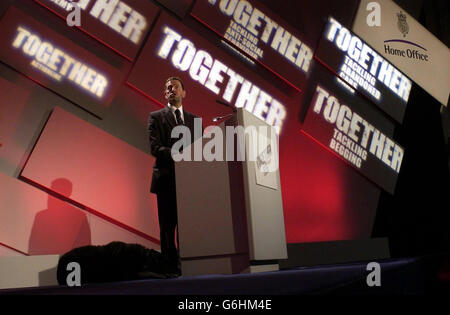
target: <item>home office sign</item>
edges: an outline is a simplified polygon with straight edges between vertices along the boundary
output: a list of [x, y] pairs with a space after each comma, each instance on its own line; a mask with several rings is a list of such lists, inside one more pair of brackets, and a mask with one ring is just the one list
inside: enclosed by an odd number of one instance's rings
[[450, 90], [450, 51], [447, 46], [426, 29], [417, 21], [404, 10], [391, 0], [379, 0], [380, 5], [381, 25], [377, 27], [369, 27], [366, 22], [367, 12], [365, 8], [371, 0], [361, 0], [353, 26], [353, 31], [361, 37], [375, 49], [385, 58], [391, 62], [443, 105], [447, 106], [449, 100]]

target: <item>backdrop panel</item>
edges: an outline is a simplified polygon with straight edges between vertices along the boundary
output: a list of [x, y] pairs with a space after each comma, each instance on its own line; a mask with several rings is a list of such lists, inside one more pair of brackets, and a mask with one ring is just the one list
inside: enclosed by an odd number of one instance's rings
[[[56, 107], [52, 114], [24, 169], [22, 176], [88, 208], [103, 216], [139, 233], [152, 240], [159, 240], [159, 230], [157, 216], [156, 197], [149, 192], [152, 169], [154, 158], [133, 147], [80, 119]], [[71, 182], [73, 187], [70, 195], [51, 187], [51, 183], [57, 178], [65, 178]]]
[[0, 257], [4, 257], [19, 256], [25, 256], [25, 255], [21, 253], [6, 246], [4, 246], [0, 244]]
[[299, 90], [303, 89], [310, 69], [311, 61], [313, 57], [313, 48], [312, 44], [302, 31], [292, 27], [280, 17], [262, 4], [257, 1], [229, 1], [225, 0], [217, 1], [198, 0], [193, 8], [191, 15], [205, 25], [213, 30], [245, 54], [288, 82]]
[[[1, 190], [0, 207], [0, 242], [24, 253], [33, 254], [54, 254], [63, 253], [75, 247], [91, 244], [90, 228], [85, 212], [34, 187], [0, 173]], [[61, 189], [70, 189], [71, 182], [64, 178], [58, 178], [53, 181], [52, 186]]]
[[315, 52], [315, 58], [319, 60], [333, 71], [355, 89], [365, 96], [391, 117], [401, 123], [405, 114], [410, 92], [412, 87], [412, 83], [410, 79], [386, 60], [374, 49], [356, 35], [354, 34], [333, 17], [330, 16], [326, 27], [318, 47]]
[[32, 144], [32, 138], [33, 132], [37, 126], [32, 124], [21, 125], [22, 114], [30, 93], [29, 91], [1, 78], [0, 79], [0, 95], [8, 95], [8, 97], [0, 97], [0, 171], [11, 176], [17, 176], [21, 169], [25, 154]]
[[249, 69], [240, 55], [236, 57], [224, 51], [226, 47], [218, 41], [215, 46], [178, 21], [166, 14], [162, 14], [150, 36], [128, 79], [128, 83], [146, 95], [163, 104], [167, 104], [163, 96], [165, 79], [172, 75], [178, 76], [183, 80], [187, 93], [186, 98], [183, 102], [187, 109], [203, 117], [205, 126], [209, 125], [213, 117], [229, 113], [232, 111], [217, 103], [216, 100], [238, 107], [243, 107], [247, 110], [276, 128], [282, 130], [283, 123], [290, 116], [285, 107], [290, 103], [298, 102], [299, 92], [289, 97]]
[[390, 120], [372, 104], [319, 64], [316, 64], [308, 90], [306, 99], [309, 103], [308, 110], [302, 129], [321, 143], [331, 152], [340, 158], [377, 185], [393, 194], [404, 155], [404, 149], [393, 140], [394, 123]]
[[[156, 6], [149, 1], [135, 0], [114, 1], [94, 0], [77, 1], [80, 8], [80, 26], [74, 25], [92, 37], [123, 56], [129, 60], [133, 60], [137, 54], [159, 10]], [[71, 4], [67, 1], [34, 0], [39, 4], [47, 8], [66, 21], [68, 15], [74, 10]], [[73, 17], [68, 19], [75, 22]]]
[[67, 37], [60, 34], [12, 5], [1, 19], [0, 41], [6, 45], [0, 52], [0, 60], [47, 88], [61, 95], [100, 118], [103, 116], [124, 78], [124, 74], [92, 53], [77, 45]]
[[169, 10], [175, 13], [178, 17], [183, 17], [187, 14], [188, 10], [193, 2], [195, 0], [155, 0], [159, 3], [160, 3]]
[[[158, 245], [124, 229], [78, 208], [28, 184], [0, 173], [0, 244], [5, 244], [0, 249], [0, 256], [12, 255], [14, 253], [21, 255], [11, 249], [32, 255], [62, 254], [73, 248], [86, 245], [103, 245], [112, 241], [120, 241], [132, 243], [138, 243], [150, 248], [159, 249]], [[52, 189], [69, 192], [73, 187], [71, 182], [64, 178], [58, 178], [51, 183]]]
[[282, 193], [287, 243], [294, 243], [328, 241], [333, 240], [350, 240], [370, 238], [373, 226], [380, 193], [380, 189], [350, 167], [334, 156], [314, 140], [301, 132], [296, 125], [293, 129], [288, 126], [289, 134], [280, 140], [280, 173], [282, 185]]

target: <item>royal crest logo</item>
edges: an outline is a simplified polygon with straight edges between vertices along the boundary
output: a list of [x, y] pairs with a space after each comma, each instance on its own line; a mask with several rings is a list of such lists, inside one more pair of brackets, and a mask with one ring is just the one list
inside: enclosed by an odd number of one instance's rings
[[270, 165], [272, 161], [272, 156], [271, 145], [269, 144], [264, 151], [262, 151], [260, 155], [257, 158], [256, 165], [257, 163], [257, 168], [265, 177], [270, 171]]
[[401, 12], [403, 11], [400, 11], [397, 15], [398, 18], [397, 25], [400, 31], [403, 35], [403, 37], [406, 37], [406, 33], [407, 35], [409, 31], [409, 27], [406, 20], [406, 15]]

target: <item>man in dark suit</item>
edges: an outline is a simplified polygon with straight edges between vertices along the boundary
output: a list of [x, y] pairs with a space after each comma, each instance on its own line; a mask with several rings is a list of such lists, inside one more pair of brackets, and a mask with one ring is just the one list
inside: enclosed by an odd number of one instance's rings
[[161, 252], [164, 255], [170, 260], [175, 272], [179, 271], [179, 261], [178, 252], [175, 243], [175, 231], [177, 224], [177, 206], [176, 195], [175, 172], [174, 162], [172, 158], [171, 151], [172, 145], [179, 140], [171, 138], [172, 129], [178, 125], [182, 124], [189, 128], [191, 133], [190, 143], [193, 143], [194, 131], [194, 119], [198, 117], [184, 110], [182, 104], [182, 100], [186, 95], [183, 83], [178, 77], [169, 77], [165, 83], [165, 97], [168, 101], [167, 106], [160, 110], [150, 113], [148, 126], [151, 154], [157, 158], [153, 170], [151, 188], [151, 192], [157, 194], [158, 214], [160, 230]]

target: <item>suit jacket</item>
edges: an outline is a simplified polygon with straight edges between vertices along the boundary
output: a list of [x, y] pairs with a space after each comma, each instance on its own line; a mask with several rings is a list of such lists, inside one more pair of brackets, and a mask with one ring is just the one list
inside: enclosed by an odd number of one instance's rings
[[[156, 159], [153, 169], [152, 179], [150, 191], [157, 194], [162, 189], [167, 188], [169, 184], [175, 189], [175, 171], [174, 162], [171, 155], [171, 147], [179, 139], [172, 139], [171, 136], [172, 129], [177, 125], [175, 118], [169, 107], [167, 106], [160, 110], [150, 113], [148, 121], [148, 129], [151, 153]], [[191, 135], [190, 143], [192, 143], [194, 139], [194, 119], [199, 117], [183, 109], [184, 119], [184, 125], [190, 129]]]

